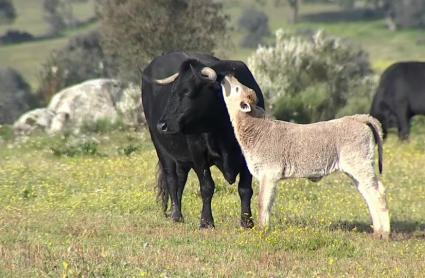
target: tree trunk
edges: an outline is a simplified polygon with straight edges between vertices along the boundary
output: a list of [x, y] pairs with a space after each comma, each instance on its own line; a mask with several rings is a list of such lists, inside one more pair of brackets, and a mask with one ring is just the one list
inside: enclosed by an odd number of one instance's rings
[[292, 15], [291, 22], [292, 23], [294, 24], [298, 22], [299, 12], [299, 0], [288, 0], [289, 5], [292, 11]]

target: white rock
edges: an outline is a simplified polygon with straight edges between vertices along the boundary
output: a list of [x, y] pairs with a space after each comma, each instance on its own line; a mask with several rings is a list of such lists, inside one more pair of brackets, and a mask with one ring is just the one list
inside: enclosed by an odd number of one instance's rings
[[113, 123], [121, 120], [125, 125], [134, 126], [138, 126], [144, 123], [141, 101], [141, 95], [139, 87], [133, 84], [127, 83], [112, 79], [97, 79], [84, 82], [65, 89], [54, 95], [47, 108], [33, 110], [23, 115], [14, 125], [16, 132], [26, 134], [30, 133], [38, 127], [50, 134], [61, 133], [68, 131], [75, 133], [79, 133], [82, 126], [93, 124], [100, 120], [107, 120]]

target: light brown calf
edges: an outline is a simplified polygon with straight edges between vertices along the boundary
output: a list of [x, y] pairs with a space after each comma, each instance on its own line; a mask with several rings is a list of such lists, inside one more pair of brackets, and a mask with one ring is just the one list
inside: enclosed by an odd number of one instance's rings
[[269, 224], [269, 217], [275, 196], [276, 185], [279, 180], [290, 178], [307, 178], [315, 181], [326, 175], [339, 170], [351, 177], [365, 200], [372, 218], [374, 233], [381, 238], [388, 238], [390, 231], [389, 212], [387, 206], [384, 187], [375, 172], [375, 144], [378, 144], [379, 160], [379, 168], [382, 172], [382, 132], [380, 124], [376, 119], [368, 115], [359, 115], [349, 116], [338, 119], [310, 124], [298, 124], [264, 118], [264, 111], [256, 106], [257, 102], [256, 95], [254, 91], [240, 83], [235, 77], [229, 75], [224, 78], [222, 85], [224, 98], [236, 136], [247, 162], [248, 167], [253, 176], [260, 181], [260, 224], [263, 228]]

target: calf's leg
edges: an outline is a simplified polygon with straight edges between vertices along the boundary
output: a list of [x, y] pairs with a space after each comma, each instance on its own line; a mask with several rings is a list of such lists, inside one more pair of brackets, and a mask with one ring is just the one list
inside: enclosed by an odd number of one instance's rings
[[270, 215], [274, 200], [275, 200], [276, 188], [276, 186], [277, 182], [265, 176], [261, 178], [260, 185], [259, 202], [260, 218], [260, 226], [261, 228], [265, 228], [270, 225], [269, 224]]
[[389, 212], [386, 201], [385, 190], [382, 184], [378, 179], [375, 174], [373, 165], [369, 165], [368, 169], [359, 169], [351, 168], [350, 171], [345, 171], [349, 176], [353, 178], [358, 190], [366, 202], [372, 219], [374, 233], [376, 237], [384, 239], [388, 239], [390, 232], [390, 223]]
[[382, 210], [382, 214], [381, 212], [381, 226], [383, 231], [387, 231], [389, 235], [390, 231], [390, 220], [386, 197], [385, 188], [381, 181], [377, 179], [379, 195], [380, 207], [377, 208]]
[[378, 189], [378, 185], [376, 179], [375, 182], [371, 181], [367, 181], [359, 182], [358, 189], [361, 194], [366, 201], [369, 208], [370, 213], [372, 217], [374, 233], [377, 238], [388, 239], [390, 232], [389, 212], [386, 204], [385, 195], [381, 194]]

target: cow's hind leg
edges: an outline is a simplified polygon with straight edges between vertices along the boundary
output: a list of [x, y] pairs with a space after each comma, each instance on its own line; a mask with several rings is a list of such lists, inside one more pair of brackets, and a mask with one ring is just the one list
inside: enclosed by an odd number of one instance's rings
[[[174, 161], [161, 159], [161, 163], [163, 168], [164, 173], [168, 191], [171, 202], [171, 209], [172, 207], [171, 218], [176, 222], [183, 222], [183, 217], [181, 211], [181, 198], [177, 197], [179, 196], [178, 190], [179, 192], [179, 179], [177, 173], [177, 165]], [[182, 189], [181, 192], [182, 194]]]
[[251, 207], [251, 199], [253, 194], [252, 183], [252, 176], [246, 166], [240, 171], [240, 177], [238, 187], [238, 191], [241, 201], [241, 226], [245, 228], [251, 228], [255, 225], [252, 218]]
[[400, 139], [403, 140], [407, 140], [409, 136], [410, 132], [410, 116], [408, 110], [407, 112], [407, 108], [399, 108], [399, 109], [396, 113], [397, 117], [397, 121], [398, 133]]
[[[176, 207], [180, 209], [180, 216], [183, 218], [181, 211], [182, 205], [182, 199], [183, 193], [187, 179], [190, 168], [189, 166], [182, 164], [177, 164], [176, 170], [177, 180], [177, 202], [178, 206]], [[178, 211], [177, 214], [178, 216]]]
[[214, 228], [214, 221], [212, 213], [211, 204], [213, 196], [215, 189], [215, 185], [210, 172], [209, 168], [198, 168], [194, 169], [196, 173], [199, 180], [200, 186], [201, 195], [203, 204], [202, 208], [200, 224], [200, 228]]
[[388, 239], [390, 232], [390, 224], [389, 211], [387, 205], [384, 187], [375, 174], [373, 165], [368, 165], [371, 167], [360, 167], [366, 169], [355, 169], [354, 167], [348, 170], [344, 168], [344, 170], [349, 176], [353, 178], [358, 190], [366, 202], [372, 219], [374, 234], [379, 238]]

